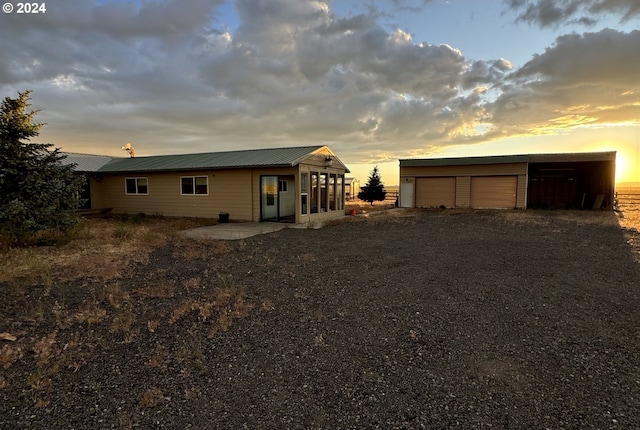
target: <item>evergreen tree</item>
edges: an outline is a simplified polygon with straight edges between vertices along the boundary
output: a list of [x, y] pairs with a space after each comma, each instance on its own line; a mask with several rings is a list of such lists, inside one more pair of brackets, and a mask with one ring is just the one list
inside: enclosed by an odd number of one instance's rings
[[374, 201], [384, 201], [386, 197], [386, 191], [384, 190], [384, 186], [381, 180], [377, 165], [375, 166], [371, 173], [369, 177], [366, 185], [361, 187], [361, 190], [358, 194], [358, 199], [369, 202], [372, 206]]
[[5, 97], [0, 107], [0, 243], [11, 245], [24, 245], [31, 234], [41, 231], [49, 231], [66, 232], [80, 221], [74, 210], [80, 206], [80, 194], [85, 178], [75, 176], [72, 171], [72, 167], [61, 163], [65, 157], [58, 148], [51, 150], [52, 144], [29, 143], [30, 139], [38, 135], [44, 123], [34, 123], [33, 119], [37, 111], [27, 112], [31, 91], [20, 93], [17, 99]]

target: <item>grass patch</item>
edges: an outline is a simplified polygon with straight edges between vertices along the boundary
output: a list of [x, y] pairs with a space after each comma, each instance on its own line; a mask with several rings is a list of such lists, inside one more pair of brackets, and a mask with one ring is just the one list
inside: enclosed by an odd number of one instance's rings
[[164, 395], [162, 391], [155, 387], [153, 387], [146, 390], [143, 396], [138, 405], [140, 409], [152, 408], [159, 405], [164, 399]]
[[113, 333], [122, 332], [126, 333], [129, 332], [136, 318], [131, 305], [125, 305], [118, 311], [114, 317], [110, 327], [110, 332]]
[[131, 263], [145, 263], [151, 251], [165, 244], [170, 237], [176, 237], [178, 231], [214, 223], [210, 220], [183, 218], [133, 217], [87, 220], [63, 241], [54, 242], [49, 246], [35, 246], [23, 248], [8, 248], [0, 251], [0, 282], [6, 282], [21, 278], [31, 279], [32, 283], [43, 283], [53, 284], [53, 276], [65, 281], [88, 277], [106, 280], [121, 277]]
[[141, 288], [134, 290], [137, 294], [143, 297], [152, 298], [170, 298], [174, 297], [176, 288], [174, 283], [165, 281], [155, 284], [151, 285]]
[[526, 224], [540, 226], [548, 226], [553, 219], [559, 219], [565, 221], [581, 224], [591, 224], [607, 226], [619, 226], [619, 221], [615, 214], [611, 211], [568, 210], [560, 210], [556, 211], [550, 210], [511, 210], [507, 211], [499, 211], [495, 212], [499, 217], [512, 224]]
[[[221, 288], [216, 288], [212, 297], [199, 299], [189, 298], [182, 302], [178, 307], [173, 310], [168, 322], [174, 324], [191, 314], [196, 314], [199, 322], [210, 321], [209, 337], [213, 337], [217, 333], [226, 331], [230, 328], [234, 320], [243, 318], [247, 316], [254, 307], [248, 300], [244, 291], [235, 287], [225, 287]], [[270, 303], [264, 306], [272, 308]]]
[[0, 368], [7, 369], [14, 363], [20, 359], [24, 356], [23, 348], [19, 345], [15, 345], [5, 344], [0, 349]]
[[186, 365], [190, 368], [196, 370], [201, 370], [203, 367], [204, 358], [204, 354], [202, 351], [202, 346], [199, 341], [192, 340], [187, 342], [183, 342], [176, 352], [176, 358], [177, 362]]

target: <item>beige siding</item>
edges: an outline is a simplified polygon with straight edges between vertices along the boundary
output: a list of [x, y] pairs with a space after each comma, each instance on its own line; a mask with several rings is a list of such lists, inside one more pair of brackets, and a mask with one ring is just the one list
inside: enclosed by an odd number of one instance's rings
[[517, 209], [526, 209], [527, 193], [527, 175], [518, 175], [517, 194]]
[[471, 178], [468, 176], [460, 176], [456, 178], [456, 207], [461, 208], [466, 208], [470, 207], [470, 198]]
[[[325, 147], [312, 155], [300, 161], [299, 166], [306, 166], [312, 169], [333, 170], [340, 173], [345, 174], [347, 169], [345, 165], [332, 153], [328, 147]], [[327, 166], [327, 157], [331, 157], [332, 161], [331, 166]]]
[[450, 207], [455, 207], [456, 201], [456, 177], [444, 177], [440, 178], [416, 178], [415, 195], [416, 207], [437, 207], [441, 206]]
[[230, 170], [226, 171], [214, 171], [213, 184], [212, 188], [216, 204], [217, 211], [215, 213], [216, 217], [219, 212], [228, 212], [230, 220], [235, 221], [251, 221], [251, 218], [254, 206], [258, 205], [258, 201], [250, 198], [252, 194], [252, 185], [250, 172], [246, 170]]
[[406, 166], [400, 167], [400, 176], [428, 177], [461, 176], [479, 176], [502, 175], [526, 175], [527, 171], [527, 163], [510, 163], [508, 164], [465, 165], [439, 166], [430, 166], [414, 167]]
[[[104, 175], [97, 190], [94, 206], [99, 207], [112, 207], [115, 213], [137, 213], [156, 214], [166, 216], [179, 216], [217, 218], [220, 212], [229, 212], [231, 220], [251, 220], [252, 203], [248, 197], [251, 191], [251, 179], [250, 172], [243, 170], [207, 171], [158, 173], [117, 175]], [[181, 195], [181, 184], [179, 179], [184, 176], [208, 176], [208, 195]], [[125, 178], [144, 177], [148, 178], [148, 195], [126, 195], [125, 190]]]
[[518, 176], [487, 176], [485, 177], [471, 177], [471, 195], [470, 202], [472, 208], [515, 208], [517, 200], [517, 186]]
[[[344, 175], [345, 171], [340, 162], [327, 169], [324, 156], [312, 158], [313, 165], [296, 166], [288, 168], [234, 169], [208, 171], [125, 174], [103, 174], [100, 182], [92, 181], [92, 207], [97, 208], [113, 208], [113, 213], [144, 213], [152, 215], [217, 218], [220, 212], [227, 212], [231, 221], [260, 221], [260, 177], [264, 175], [293, 176], [293, 181], [288, 185], [294, 194], [296, 222], [312, 222], [324, 220], [344, 215], [344, 201], [341, 209], [303, 216], [300, 215], [300, 171], [316, 171], [322, 173], [332, 173]], [[180, 178], [186, 176], [206, 176], [208, 180], [208, 195], [181, 195], [181, 183]], [[148, 195], [127, 195], [125, 191], [125, 178], [148, 178]]]

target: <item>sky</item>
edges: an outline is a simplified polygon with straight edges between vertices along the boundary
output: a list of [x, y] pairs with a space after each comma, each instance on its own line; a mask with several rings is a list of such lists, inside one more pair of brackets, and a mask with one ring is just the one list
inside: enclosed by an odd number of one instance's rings
[[[131, 142], [138, 156], [327, 144], [362, 183], [378, 165], [385, 185], [399, 184], [399, 159], [566, 152], [617, 151], [617, 181], [640, 181], [640, 2], [636, 0], [234, 0], [48, 0], [39, 14], [17, 13], [18, 3], [6, 1], [0, 16], [0, 96], [16, 98], [19, 92], [31, 90], [31, 108], [40, 110], [35, 120], [46, 123], [35, 142], [50, 143], [68, 152], [128, 156], [120, 147]], [[7, 2], [15, 6], [9, 14]]]

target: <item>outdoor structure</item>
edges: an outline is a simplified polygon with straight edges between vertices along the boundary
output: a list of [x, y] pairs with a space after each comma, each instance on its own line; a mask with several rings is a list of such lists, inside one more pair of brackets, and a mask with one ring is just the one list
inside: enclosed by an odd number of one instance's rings
[[327, 146], [309, 146], [208, 153], [119, 158], [76, 154], [68, 154], [67, 163], [76, 163], [76, 171], [87, 176], [90, 208], [112, 208], [113, 213], [143, 213], [151, 215], [217, 218], [222, 221], [266, 221], [310, 223], [344, 215], [345, 188], [344, 174], [350, 171]]
[[614, 196], [616, 152], [541, 154], [431, 159], [400, 159], [400, 207], [487, 208], [527, 208], [612, 209]]
[[360, 183], [358, 179], [354, 178], [345, 178], [345, 190], [346, 200], [352, 200], [356, 198], [360, 190]]

